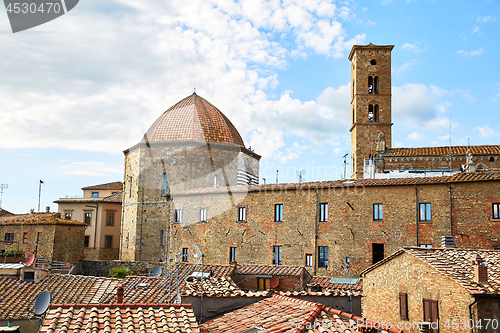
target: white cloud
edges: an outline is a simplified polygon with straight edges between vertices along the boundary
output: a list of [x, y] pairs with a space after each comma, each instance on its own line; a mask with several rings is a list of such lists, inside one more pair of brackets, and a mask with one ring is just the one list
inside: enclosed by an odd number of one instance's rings
[[[450, 123], [450, 119], [448, 118], [436, 118], [425, 122], [425, 127], [431, 129], [435, 129], [439, 128], [448, 127], [449, 129]], [[456, 123], [452, 122], [452, 127], [456, 127], [459, 125]]]
[[411, 69], [411, 68], [419, 63], [420, 62], [416, 59], [413, 59], [408, 62], [393, 70], [393, 71], [395, 75], [400, 75], [404, 74], [407, 70]]
[[425, 135], [424, 134], [416, 133], [418, 132], [414, 132], [410, 134], [409, 133], [408, 138], [414, 141], [421, 140], [425, 139]]
[[101, 162], [95, 161], [87, 161], [85, 162], [76, 162], [68, 164], [62, 165], [57, 168], [60, 173], [68, 175], [91, 176], [108, 176], [123, 175], [123, 165], [107, 165]]
[[448, 111], [452, 106], [452, 103], [447, 101], [444, 102], [439, 104], [436, 107], [439, 113], [444, 113]]
[[[283, 70], [295, 55], [321, 54], [331, 57], [344, 57], [353, 44], [362, 44], [367, 36], [362, 34], [349, 38], [341, 22], [354, 16], [350, 6], [319, 0], [281, 2], [258, 0], [233, 1], [229, 0], [146, 1], [113, 0], [109, 2], [83, 2], [72, 13], [42, 26], [56, 32], [51, 34], [0, 34], [3, 54], [0, 70], [4, 79], [0, 81], [0, 115], [3, 124], [0, 134], [0, 148], [57, 148], [118, 153], [136, 143], [144, 129], [167, 108], [192, 92], [195, 86], [198, 93], [217, 106], [251, 142], [261, 146], [267, 157], [282, 146], [283, 133], [274, 132], [269, 136], [268, 130], [277, 131], [276, 127], [259, 127], [262, 119], [279, 120], [296, 134], [305, 134], [308, 129], [320, 125], [307, 136], [313, 141], [331, 140], [326, 123], [336, 132], [344, 125], [332, 119], [338, 111], [314, 101], [301, 101], [284, 96], [276, 102], [264, 91], [279, 86], [278, 70]], [[276, 112], [270, 116], [264, 114], [271, 110]]]
[[435, 119], [438, 113], [438, 106], [443, 104], [441, 100], [448, 92], [445, 90], [436, 86], [420, 84], [406, 84], [402, 86], [393, 87], [392, 91], [393, 99], [393, 116], [394, 122], [401, 122], [412, 126], [421, 127], [425, 126], [425, 123]]
[[496, 131], [488, 126], [490, 125], [486, 125], [483, 127], [475, 127], [475, 129], [479, 131], [481, 137], [486, 137], [484, 138], [495, 136], [500, 136], [500, 133], [494, 132]]
[[479, 26], [478, 26], [474, 27], [474, 28], [471, 34], [472, 35], [479, 32], [480, 30]]
[[496, 21], [496, 18], [494, 17], [488, 16], [484, 16], [486, 17], [477, 17], [477, 22], [480, 23], [487, 23], [491, 22]]
[[406, 43], [402, 45], [401, 49], [406, 51], [415, 52], [420, 52], [423, 50], [417, 46], [419, 43], [414, 44]]
[[483, 52], [483, 48], [479, 48], [478, 50], [467, 52], [469, 51], [459, 50], [458, 49], [457, 54], [463, 55], [469, 57], [477, 56], [482, 54]]

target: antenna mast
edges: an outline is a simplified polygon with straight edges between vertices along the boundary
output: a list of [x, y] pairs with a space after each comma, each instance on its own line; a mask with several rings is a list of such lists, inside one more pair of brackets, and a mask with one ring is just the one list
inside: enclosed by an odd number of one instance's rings
[[8, 184], [0, 184], [0, 210], [1, 208], [2, 203], [3, 191], [8, 188]]

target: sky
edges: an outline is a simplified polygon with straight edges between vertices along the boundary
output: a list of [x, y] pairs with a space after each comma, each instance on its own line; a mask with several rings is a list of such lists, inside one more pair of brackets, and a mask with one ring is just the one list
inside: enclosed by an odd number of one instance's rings
[[280, 182], [297, 182], [300, 171], [304, 181], [341, 179], [344, 171], [343, 156], [350, 153], [350, 63], [347, 57], [353, 45], [392, 45], [392, 83], [393, 147], [446, 146], [451, 142], [455, 145], [500, 144], [500, 68], [499, 64], [500, 2], [496, 0], [455, 1], [402, 0], [340, 1], [303, 0], [278, 1], [246, 0], [174, 0], [168, 1], [82, 0], [70, 12], [48, 23], [13, 34], [4, 7], [0, 8], [0, 184], [9, 184], [2, 194], [1, 207], [14, 213], [26, 213], [38, 206], [39, 180], [43, 180], [40, 207], [58, 211], [54, 199], [81, 196], [83, 186], [123, 180], [124, 150], [136, 144], [156, 118], [175, 103], [196, 91], [225, 114], [238, 129], [246, 145], [262, 156], [260, 167], [260, 182], [275, 182], [278, 169]]

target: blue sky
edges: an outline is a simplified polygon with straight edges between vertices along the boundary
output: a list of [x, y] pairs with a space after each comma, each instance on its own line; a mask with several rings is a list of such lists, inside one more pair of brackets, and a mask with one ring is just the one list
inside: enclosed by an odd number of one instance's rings
[[305, 170], [305, 181], [341, 178], [343, 169], [342, 156], [350, 151], [349, 120], [350, 96], [350, 64], [347, 57], [353, 44], [395, 45], [392, 55], [393, 115], [393, 147], [448, 146], [451, 121], [453, 145], [480, 144], [498, 144], [500, 140], [500, 70], [498, 65], [500, 22], [500, 2], [491, 0], [465, 1], [382, 0], [364, 1], [268, 1], [246, 0], [179, 1], [83, 0], [70, 12], [50, 23], [12, 35], [5, 11], [0, 9], [0, 42], [1, 48], [0, 75], [0, 184], [10, 185], [3, 195], [2, 208], [17, 213], [27, 212], [38, 205], [38, 180], [44, 180], [41, 205], [57, 210], [53, 201], [60, 197], [81, 196], [81, 187], [123, 179], [123, 150], [135, 144], [155, 119], [176, 102], [195, 91], [215, 105], [235, 124], [247, 145], [261, 155], [261, 177], [273, 183], [278, 168], [281, 182], [296, 182], [298, 170]]

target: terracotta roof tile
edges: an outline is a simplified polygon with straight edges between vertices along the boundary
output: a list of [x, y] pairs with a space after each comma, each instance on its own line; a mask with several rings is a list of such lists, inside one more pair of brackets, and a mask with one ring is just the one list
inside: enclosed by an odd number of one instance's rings
[[141, 142], [189, 141], [226, 143], [244, 147], [243, 141], [240, 135], [234, 126], [226, 116], [213, 105], [203, 98], [195, 94], [192, 94], [172, 106], [159, 117], [148, 130]]
[[52, 333], [57, 332], [65, 333], [71, 330], [73, 332], [95, 333], [99, 332], [108, 333], [135, 332], [139, 333], [154, 332], [198, 333], [199, 329], [197, 323], [194, 313], [190, 305], [176, 304], [142, 304], [140, 305], [130, 304], [52, 304], [49, 309], [43, 323], [38, 332], [43, 333]]
[[313, 277], [308, 272], [304, 267], [298, 266], [276, 265], [245, 264], [238, 264], [235, 274], [242, 275], [261, 275], [284, 276], [301, 276], [303, 273], [307, 280]]
[[464, 172], [449, 176], [427, 177], [401, 178], [383, 179], [355, 179], [295, 183], [289, 183], [271, 184], [250, 186], [214, 187], [201, 188], [180, 192], [174, 194], [179, 196], [186, 195], [204, 194], [221, 193], [226, 194], [229, 192], [235, 193], [244, 192], [279, 191], [294, 190], [307, 190], [335, 188], [360, 187], [367, 186], [385, 186], [423, 184], [441, 184], [463, 182], [488, 181], [496, 181], [500, 180], [500, 172], [476, 172], [468, 173]]
[[[363, 276], [382, 265], [403, 253], [408, 253], [420, 259], [441, 273], [447, 276], [465, 288], [472, 294], [500, 294], [500, 251], [492, 250], [461, 249], [455, 248], [433, 248], [405, 247], [390, 256], [361, 272]], [[472, 260], [476, 255], [480, 255], [486, 263], [488, 271], [488, 283], [484, 284], [477, 283], [474, 279], [474, 269]]]
[[14, 319], [23, 319], [30, 318], [33, 313], [33, 307], [37, 297], [43, 290], [49, 290], [52, 295], [52, 303], [83, 303], [100, 302], [100, 297], [105, 296], [107, 292], [112, 292], [115, 286], [119, 283], [120, 279], [102, 278], [73, 275], [54, 274], [39, 282], [27, 281], [22, 281], [10, 278], [0, 278], [0, 320], [6, 320], [10, 316]]
[[306, 285], [311, 289], [320, 289], [321, 291], [316, 293], [322, 295], [327, 293], [332, 296], [348, 296], [351, 291], [353, 296], [361, 296], [363, 291], [362, 279], [353, 279], [358, 281], [354, 284], [336, 282], [336, 280], [331, 277], [324, 277], [314, 276]]
[[79, 221], [64, 219], [60, 218], [60, 213], [35, 213], [31, 214], [23, 214], [8, 216], [4, 216], [0, 217], [0, 224], [16, 224], [14, 225], [22, 224], [44, 224], [51, 225], [49, 224], [70, 225], [81, 225], [85, 226], [85, 223]]
[[121, 181], [115, 181], [117, 182], [113, 182], [95, 185], [84, 187], [81, 189], [84, 190], [123, 190], [123, 182]]
[[114, 194], [108, 195], [110, 196], [95, 198], [61, 198], [53, 202], [56, 203], [98, 203], [105, 202], [118, 203], [122, 203], [122, 196], [123, 192], [121, 191]]
[[[450, 147], [448, 146], [446, 147], [428, 147], [406, 148], [391, 148], [386, 151], [385, 157], [395, 157], [418, 156], [445, 156], [450, 154]], [[479, 145], [475, 146], [451, 146], [451, 155], [466, 155], [469, 148], [473, 155], [495, 155], [500, 154], [500, 145]]]
[[[216, 332], [230, 332], [241, 333], [258, 327], [263, 328], [262, 332], [341, 332], [345, 333], [358, 332], [356, 324], [361, 323], [370, 323], [366, 319], [349, 314], [341, 311], [326, 307], [319, 303], [274, 294], [272, 297], [260, 301], [206, 322], [200, 326], [200, 330], [205, 333]], [[402, 331], [392, 329], [390, 330], [380, 329], [379, 332], [391, 332], [398, 333]]]

